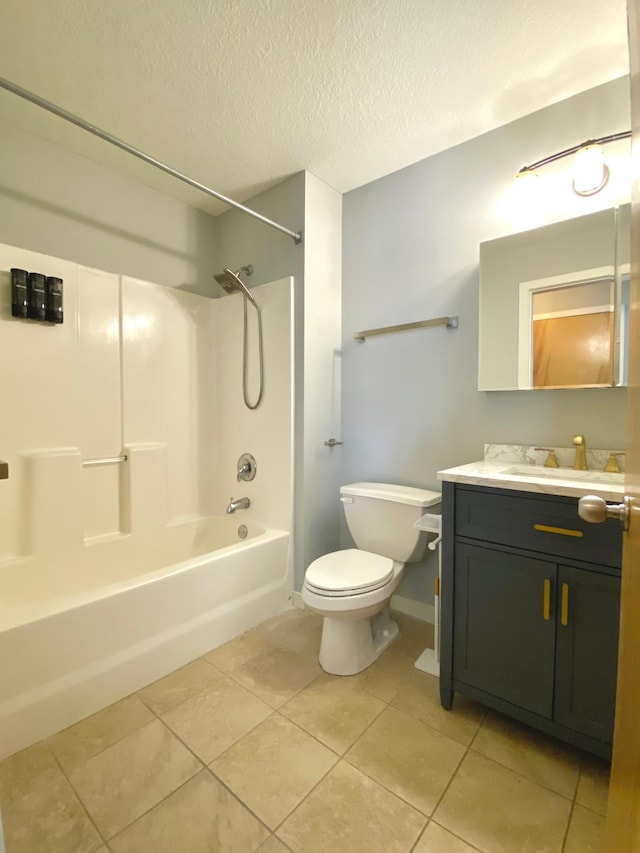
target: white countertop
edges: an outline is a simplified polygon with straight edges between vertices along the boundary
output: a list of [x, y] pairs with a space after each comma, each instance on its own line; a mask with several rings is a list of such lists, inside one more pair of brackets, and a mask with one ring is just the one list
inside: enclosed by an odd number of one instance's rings
[[439, 471], [437, 475], [439, 480], [443, 481], [516, 490], [544, 494], [580, 497], [589, 494], [594, 494], [606, 500], [618, 502], [624, 494], [624, 474], [612, 474], [600, 471], [577, 471], [565, 468], [546, 468], [541, 465], [529, 465], [511, 461], [483, 460]]

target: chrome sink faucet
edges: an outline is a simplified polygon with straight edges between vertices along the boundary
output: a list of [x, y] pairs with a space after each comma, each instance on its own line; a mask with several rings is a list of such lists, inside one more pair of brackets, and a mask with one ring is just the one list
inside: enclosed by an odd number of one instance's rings
[[575, 470], [588, 470], [586, 455], [586, 442], [583, 435], [578, 434], [578, 435], [573, 436], [572, 442], [576, 447], [576, 452], [574, 466], [573, 466]]
[[232, 514], [238, 509], [245, 509], [249, 508], [250, 504], [250, 500], [248, 497], [244, 497], [237, 500], [231, 498], [226, 510], [226, 514]]

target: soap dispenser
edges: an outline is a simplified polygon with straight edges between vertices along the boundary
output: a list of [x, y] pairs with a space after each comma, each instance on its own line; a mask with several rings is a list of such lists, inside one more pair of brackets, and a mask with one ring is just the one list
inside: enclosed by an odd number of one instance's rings
[[55, 277], [47, 277], [46, 282], [46, 320], [49, 322], [59, 324], [63, 323], [63, 279]]
[[27, 317], [34, 320], [43, 321], [46, 319], [46, 309], [45, 276], [39, 273], [30, 272], [28, 281], [27, 294], [28, 303], [27, 312]]

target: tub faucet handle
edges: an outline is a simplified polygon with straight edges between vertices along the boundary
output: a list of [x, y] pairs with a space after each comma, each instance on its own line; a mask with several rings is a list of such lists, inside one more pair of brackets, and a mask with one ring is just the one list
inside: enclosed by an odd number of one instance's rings
[[237, 465], [237, 481], [251, 481], [255, 478], [257, 470], [257, 464], [255, 458], [249, 453], [244, 452], [239, 458]]

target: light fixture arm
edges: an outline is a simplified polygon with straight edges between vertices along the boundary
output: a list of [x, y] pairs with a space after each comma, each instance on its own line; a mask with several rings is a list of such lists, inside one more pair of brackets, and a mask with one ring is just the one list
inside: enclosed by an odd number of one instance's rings
[[631, 130], [628, 130], [588, 140], [564, 150], [546, 157], [529, 165], [522, 167], [518, 175], [534, 171], [543, 166], [563, 158], [577, 153], [578, 151], [587, 146], [607, 144], [621, 140], [631, 138]]

